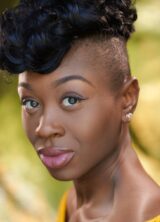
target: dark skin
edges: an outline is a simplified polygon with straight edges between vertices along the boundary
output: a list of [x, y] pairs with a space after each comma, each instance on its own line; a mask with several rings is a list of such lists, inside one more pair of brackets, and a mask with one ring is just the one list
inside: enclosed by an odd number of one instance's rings
[[51, 175], [58, 180], [73, 180], [74, 186], [69, 193], [67, 203], [67, 222], [87, 222], [91, 221], [120, 222], [142, 222], [160, 214], [160, 189], [146, 173], [140, 163], [134, 150], [132, 149], [128, 126], [129, 120], [126, 115], [134, 112], [137, 102], [139, 89], [137, 80], [130, 76], [126, 76], [121, 87], [113, 91], [110, 69], [105, 66], [104, 56], [102, 60], [100, 51], [93, 42], [88, 43], [84, 42], [75, 44], [75, 45], [65, 57], [58, 69], [47, 75], [41, 75], [37, 73], [25, 72], [19, 75], [19, 83], [18, 92], [23, 104], [22, 113], [23, 124], [28, 137], [37, 152], [41, 147], [54, 148], [61, 150], [68, 150], [73, 153], [73, 157], [65, 166], [57, 167], [47, 167]]

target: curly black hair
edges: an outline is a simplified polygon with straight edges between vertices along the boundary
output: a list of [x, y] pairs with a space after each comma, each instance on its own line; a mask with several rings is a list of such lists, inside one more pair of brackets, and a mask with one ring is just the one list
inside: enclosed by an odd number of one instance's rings
[[63, 58], [76, 40], [94, 36], [108, 36], [122, 38], [126, 43], [134, 29], [133, 23], [137, 18], [136, 10], [133, 6], [131, 0], [21, 0], [18, 6], [3, 12], [0, 18], [0, 70], [6, 70], [12, 73], [20, 73], [26, 71], [31, 71], [43, 74], [48, 73], [56, 69], [60, 64]]

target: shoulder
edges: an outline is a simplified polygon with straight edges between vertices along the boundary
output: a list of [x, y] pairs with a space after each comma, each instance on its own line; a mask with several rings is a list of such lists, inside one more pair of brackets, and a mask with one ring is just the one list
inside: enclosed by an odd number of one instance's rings
[[[146, 217], [146, 221], [149, 222], [160, 222], [160, 187], [159, 187], [152, 192], [150, 192], [150, 194], [147, 199], [146, 202], [145, 206], [145, 210], [144, 214]], [[158, 216], [158, 217], [155, 216], [159, 215]]]

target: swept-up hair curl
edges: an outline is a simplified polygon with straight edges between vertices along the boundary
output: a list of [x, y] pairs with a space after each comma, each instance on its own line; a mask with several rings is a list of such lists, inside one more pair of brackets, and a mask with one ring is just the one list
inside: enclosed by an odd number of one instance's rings
[[21, 0], [18, 6], [12, 9], [7, 10], [3, 12], [0, 18], [0, 69], [8, 71], [12, 73], [20, 73], [26, 70], [41, 73], [49, 73], [58, 67], [63, 58], [77, 38], [79, 39], [94, 36], [107, 36], [120, 37], [127, 41], [134, 29], [133, 24], [137, 17], [136, 11], [132, 4], [131, 0]]

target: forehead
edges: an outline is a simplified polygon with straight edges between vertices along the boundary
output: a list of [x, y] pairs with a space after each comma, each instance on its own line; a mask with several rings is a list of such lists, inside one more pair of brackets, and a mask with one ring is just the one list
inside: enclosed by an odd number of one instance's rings
[[61, 64], [60, 68], [73, 68], [75, 67], [81, 69], [81, 68], [86, 69], [91, 69], [89, 70], [95, 69], [98, 71], [106, 71], [105, 63], [106, 57], [104, 59], [103, 54], [103, 50], [99, 43], [95, 41], [89, 39], [85, 39], [85, 40], [78, 41], [73, 45], [71, 49], [64, 58]]
[[[30, 72], [25, 72], [19, 75], [19, 81], [25, 81], [30, 82], [31, 81], [36, 83], [38, 79], [39, 80], [43, 78], [48, 79], [48, 80], [52, 78], [57, 78], [69, 75], [80, 75], [90, 79], [91, 81], [99, 83], [104, 83], [104, 81], [106, 81], [108, 75], [109, 75], [109, 70], [107, 70], [106, 63], [107, 58], [103, 54], [103, 50], [97, 42], [88, 39], [86, 40], [77, 41], [72, 47], [66, 55], [62, 61], [59, 67], [51, 73], [49, 74], [38, 74], [40, 75]], [[105, 84], [106, 87], [106, 82]]]

